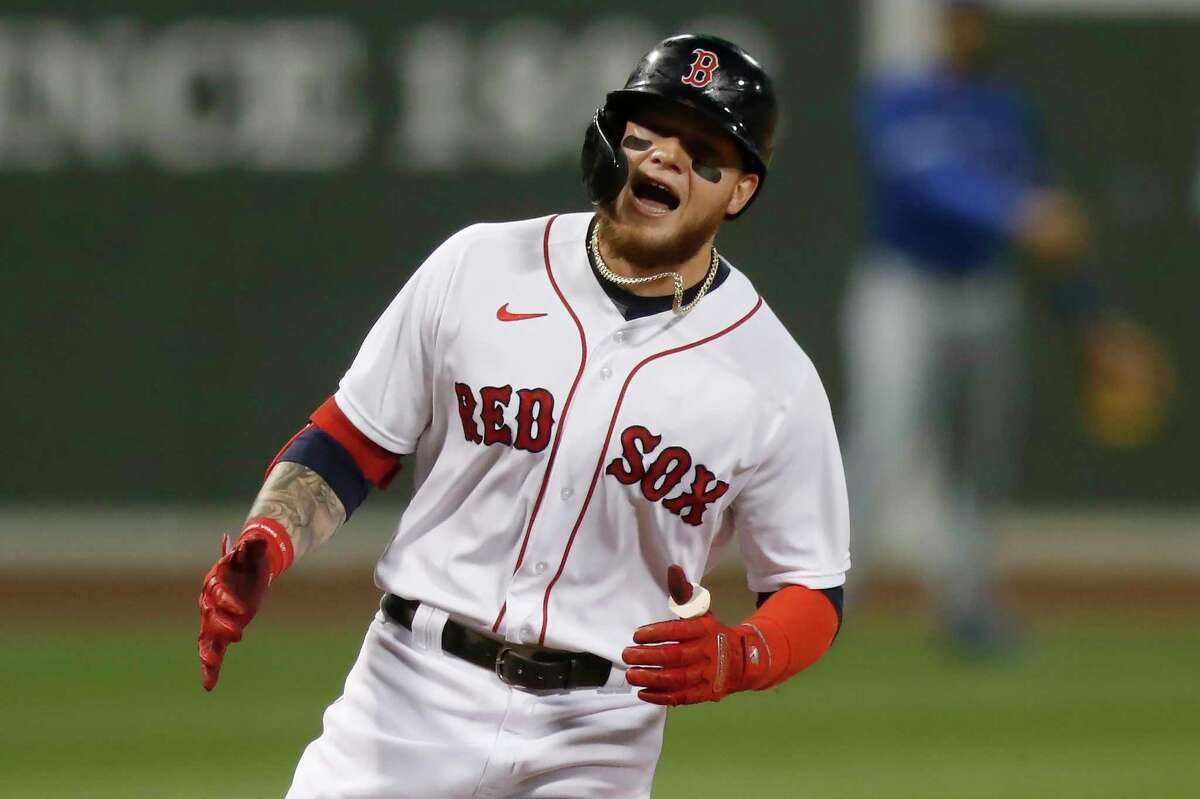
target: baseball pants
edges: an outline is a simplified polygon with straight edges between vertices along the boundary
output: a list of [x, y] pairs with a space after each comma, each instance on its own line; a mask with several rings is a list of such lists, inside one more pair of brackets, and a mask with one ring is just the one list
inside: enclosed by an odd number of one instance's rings
[[994, 561], [985, 515], [1008, 494], [1023, 421], [1023, 360], [1020, 348], [1023, 312], [1020, 290], [1012, 270], [999, 265], [982, 273], [959, 277], [938, 275], [897, 253], [884, 251], [865, 256], [852, 273], [843, 310], [849, 401], [847, 476], [856, 549], [856, 571], [860, 577], [871, 572], [877, 540], [911, 494], [910, 477], [924, 466], [934, 471], [943, 490], [933, 503], [936, 519], [926, 534], [921, 557], [931, 595], [947, 618], [987, 612], [993, 603]]
[[639, 799], [649, 796], [654, 769], [661, 749], [666, 710], [638, 700], [617, 668], [608, 687], [567, 691], [528, 691], [507, 686], [491, 672], [443, 652], [439, 644], [446, 613], [422, 605], [410, 631], [377, 613], [369, 628], [361, 652], [346, 681], [344, 692], [324, 713], [322, 734], [305, 749], [295, 773], [287, 799], [401, 799], [450, 799], [617, 798]]

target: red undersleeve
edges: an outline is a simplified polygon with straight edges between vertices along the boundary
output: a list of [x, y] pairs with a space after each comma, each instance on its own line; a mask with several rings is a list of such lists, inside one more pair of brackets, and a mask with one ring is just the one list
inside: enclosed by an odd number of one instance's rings
[[386, 488], [400, 468], [400, 456], [390, 452], [369, 439], [353, 425], [337, 405], [333, 397], [329, 397], [311, 416], [311, 423], [333, 438], [347, 450], [366, 479], [380, 489]]
[[829, 648], [837, 632], [839, 623], [837, 613], [829, 599], [819, 591], [796, 585], [790, 585], [774, 593], [745, 623], [757, 628], [767, 644], [770, 659], [767, 672], [754, 688], [760, 690], [776, 685], [816, 662]]

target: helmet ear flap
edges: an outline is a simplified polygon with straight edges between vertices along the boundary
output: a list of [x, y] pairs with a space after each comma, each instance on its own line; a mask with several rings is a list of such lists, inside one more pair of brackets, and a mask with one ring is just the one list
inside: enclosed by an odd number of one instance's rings
[[624, 122], [605, 106], [598, 108], [586, 132], [581, 154], [581, 167], [590, 202], [595, 206], [607, 204], [617, 197], [628, 179], [628, 162], [619, 145], [619, 128], [623, 128]]

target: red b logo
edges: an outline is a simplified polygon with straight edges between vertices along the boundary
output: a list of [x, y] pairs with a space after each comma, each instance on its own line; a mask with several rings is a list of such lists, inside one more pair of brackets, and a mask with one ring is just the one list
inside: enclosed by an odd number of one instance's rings
[[694, 51], [695, 59], [690, 66], [690, 72], [682, 78], [682, 82], [698, 88], [703, 88], [711, 82], [714, 73], [719, 67], [719, 62], [716, 54], [704, 49], [698, 48]]

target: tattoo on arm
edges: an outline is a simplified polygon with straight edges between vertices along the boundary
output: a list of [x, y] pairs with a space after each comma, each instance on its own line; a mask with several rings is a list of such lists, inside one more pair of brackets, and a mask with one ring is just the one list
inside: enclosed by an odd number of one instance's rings
[[272, 470], [252, 506], [249, 517], [265, 516], [279, 521], [291, 535], [297, 559], [328, 541], [347, 516], [339, 498], [320, 475], [303, 465], [290, 462], [280, 462]]

